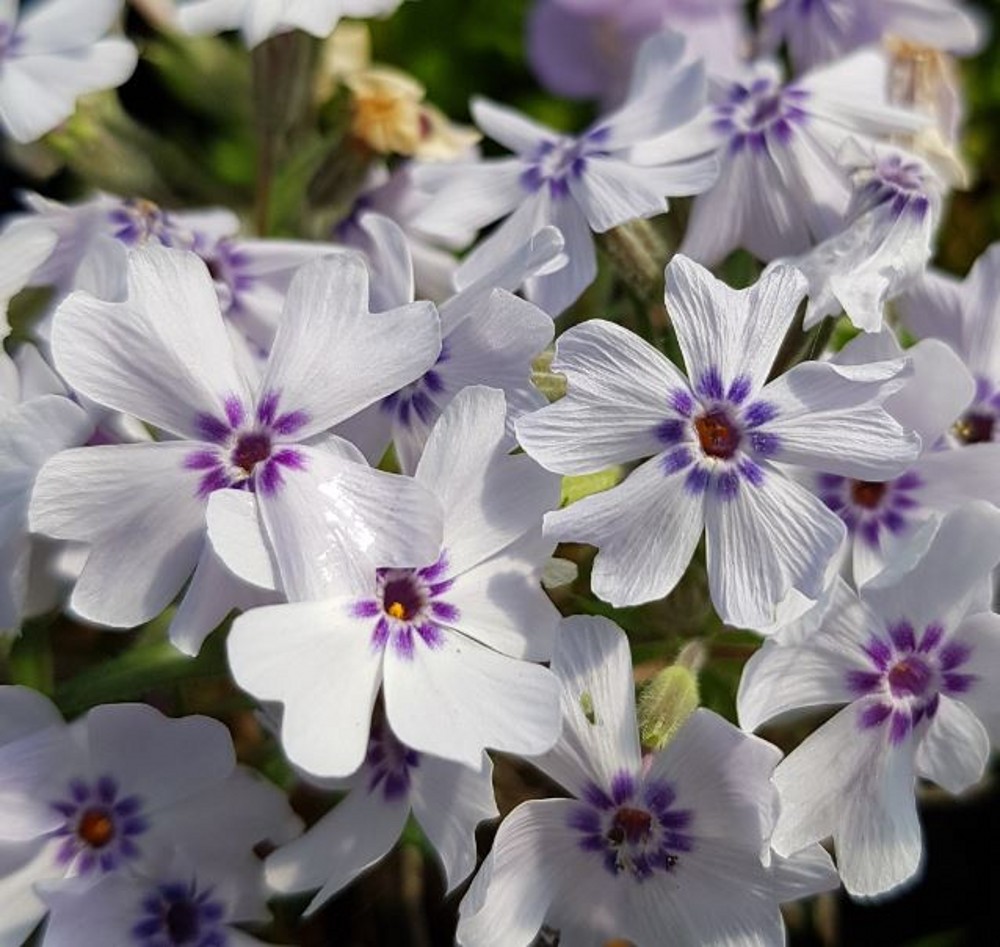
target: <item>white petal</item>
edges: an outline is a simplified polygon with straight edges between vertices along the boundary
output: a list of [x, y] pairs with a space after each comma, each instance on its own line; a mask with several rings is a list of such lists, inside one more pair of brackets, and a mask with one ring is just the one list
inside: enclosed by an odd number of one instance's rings
[[0, 120], [14, 138], [21, 142], [34, 141], [74, 114], [77, 97], [87, 93], [115, 87], [123, 83], [134, 71], [137, 61], [137, 50], [133, 44], [123, 39], [112, 38], [99, 41], [88, 46], [63, 52], [7, 58], [4, 64], [4, 75], [0, 87]]
[[272, 494], [259, 493], [258, 502], [285, 591], [290, 599], [322, 598], [335, 592], [354, 595], [370, 594], [375, 564], [388, 567], [421, 566], [435, 561], [441, 550], [442, 512], [437, 499], [413, 479], [371, 469], [352, 447], [331, 440], [323, 449], [301, 446], [296, 448], [305, 459], [305, 470], [288, 470], [280, 487]]
[[510, 150], [517, 153], [532, 152], [540, 142], [556, 138], [558, 133], [515, 110], [478, 96], [471, 101], [470, 110], [476, 124], [484, 133]]
[[[92, 771], [99, 774], [108, 773], [118, 780], [124, 792], [141, 796], [151, 812], [194, 799], [199, 793], [225, 780], [234, 770], [235, 756], [229, 732], [218, 720], [194, 714], [183, 718], [169, 718], [146, 704], [106, 704], [93, 709], [83, 718]], [[157, 822], [158, 830], [166, 832], [169, 827], [161, 820]]]
[[[234, 609], [245, 610], [252, 607], [278, 602], [278, 595], [250, 585], [233, 575], [221, 562], [210, 543], [205, 543], [193, 575], [168, 629], [169, 640], [183, 653], [192, 656], [197, 655], [204, 641]], [[238, 491], [217, 491], [224, 494], [234, 494]]]
[[372, 274], [371, 287], [372, 304], [374, 311], [380, 312], [407, 305], [414, 301], [414, 270], [406, 234], [396, 222], [382, 214], [367, 212], [358, 220], [358, 225], [368, 238], [368, 258]]
[[475, 385], [459, 392], [433, 428], [414, 478], [434, 493], [447, 513], [442, 544], [448, 555], [451, 575], [457, 575], [485, 561], [537, 526], [545, 512], [558, 506], [561, 480], [524, 455], [508, 456], [510, 443], [506, 435], [506, 402], [502, 391]]
[[797, 900], [837, 888], [840, 883], [840, 878], [829, 854], [820, 844], [814, 844], [787, 858], [772, 853], [771, 863], [772, 873], [775, 881], [777, 898], [782, 903]]
[[235, 368], [233, 353], [220, 314], [216, 292], [204, 263], [192, 253], [152, 247], [134, 251], [129, 258], [129, 299], [122, 304], [106, 303], [82, 293], [73, 294], [58, 308], [53, 328], [52, 345], [56, 368], [71, 386], [104, 406], [128, 413], [181, 436], [204, 440], [198, 422], [200, 413], [223, 417], [225, 399], [235, 396], [246, 406], [249, 400]]
[[866, 898], [884, 893], [908, 880], [918, 871], [923, 851], [915, 801], [912, 736], [900, 746], [892, 747], [879, 730], [863, 730], [858, 719], [859, 708], [856, 703], [844, 709], [815, 732], [778, 767], [774, 777], [783, 804], [772, 843], [779, 854], [788, 855], [833, 833], [840, 874], [849, 893]]
[[663, 441], [657, 436], [657, 428], [669, 416], [668, 403], [674, 392], [688, 392], [687, 382], [668, 359], [634, 333], [604, 320], [591, 320], [566, 331], [559, 339], [551, 369], [566, 376], [568, 389], [566, 397], [517, 421], [517, 437], [524, 449], [547, 468], [565, 474], [593, 473], [618, 463], [654, 454], [663, 449]]
[[963, 311], [964, 321], [962, 337], [963, 351], [973, 372], [979, 372], [994, 378], [1000, 369], [1000, 329], [994, 316], [997, 301], [1000, 297], [1000, 245], [993, 244], [977, 259], [965, 282]]
[[975, 784], [983, 777], [990, 753], [990, 739], [982, 724], [963, 702], [942, 695], [935, 716], [919, 745], [916, 758], [917, 771], [923, 777], [931, 780], [951, 793], [958, 794]]
[[917, 458], [921, 444], [918, 436], [905, 430], [882, 406], [883, 399], [897, 391], [904, 376], [905, 363], [898, 360], [873, 363], [866, 366], [845, 366], [815, 362], [801, 363], [767, 385], [760, 397], [778, 409], [778, 417], [760, 428], [777, 436], [778, 442], [773, 458], [779, 461], [801, 465], [860, 480], [882, 480], [898, 475]]
[[543, 667], [502, 655], [446, 629], [439, 644], [432, 648], [417, 644], [410, 655], [399, 655], [391, 646], [386, 652], [384, 696], [389, 724], [402, 741], [415, 749], [470, 766], [478, 766], [485, 747], [526, 756], [540, 754], [552, 746], [559, 733], [558, 685], [552, 674]]
[[283, 410], [305, 411], [309, 420], [296, 432], [299, 440], [328, 429], [371, 403], [415, 380], [435, 363], [441, 348], [439, 320], [432, 303], [417, 303], [379, 314], [368, 313], [368, 276], [362, 259], [352, 254], [340, 254], [312, 261], [298, 270], [289, 288], [281, 320], [260, 390], [279, 393]]
[[757, 283], [744, 291], [734, 291], [692, 260], [677, 254], [666, 268], [666, 301], [690, 377], [696, 388], [703, 375], [715, 368], [727, 388], [739, 377], [750, 381], [752, 394], [762, 387], [806, 289], [805, 278], [794, 267], [777, 265], [769, 268]]
[[926, 552], [915, 562], [902, 556], [891, 562], [883, 572], [864, 587], [861, 599], [889, 623], [905, 618], [918, 628], [934, 622], [943, 622], [946, 628], [953, 627], [965, 614], [980, 592], [980, 586], [1000, 560], [1000, 510], [981, 502], [974, 502], [947, 514], [937, 526]]
[[15, 846], [11, 845], [0, 846], [0, 902], [5, 907], [0, 915], [0, 947], [22, 947], [31, 932], [45, 916], [47, 909], [34, 892], [34, 884], [59, 876], [60, 870], [54, 863], [52, 846], [33, 842]]
[[243, 15], [247, 5], [247, 0], [188, 0], [179, 5], [177, 11], [177, 23], [183, 31], [194, 34], [213, 34], [236, 28], [241, 24]]
[[243, 581], [264, 590], [277, 590], [280, 586], [278, 575], [261, 521], [256, 496], [250, 492], [235, 490], [217, 490], [210, 496], [206, 513], [206, 520], [209, 543], [226, 568]]
[[616, 607], [640, 604], [662, 598], [674, 588], [687, 568], [703, 530], [705, 503], [704, 494], [687, 489], [685, 470], [664, 472], [664, 459], [671, 455], [661, 454], [642, 464], [621, 484], [609, 490], [583, 498], [569, 507], [546, 515], [544, 528], [546, 537], [563, 542], [585, 542], [598, 548], [592, 575], [592, 588], [598, 596]]
[[268, 884], [275, 890], [286, 894], [321, 888], [307, 909], [307, 913], [315, 910], [365, 870], [381, 860], [391, 849], [403, 831], [410, 809], [408, 797], [387, 802], [378, 791], [369, 793], [366, 787], [360, 785], [299, 839], [279, 849], [268, 857], [265, 868]]
[[545, 223], [549, 223], [560, 229], [565, 241], [565, 251], [568, 261], [565, 266], [555, 271], [536, 276], [525, 283], [525, 296], [555, 319], [576, 301], [597, 276], [597, 265], [596, 252], [589, 224], [583, 212], [575, 200], [568, 197], [550, 202], [549, 216], [541, 218]]
[[107, 33], [118, 18], [121, 11], [119, 0], [89, 0], [85, 5], [76, 0], [49, 0], [29, 7], [18, 20], [18, 32], [24, 34], [23, 50], [32, 52], [74, 49], [95, 42]]
[[431, 184], [434, 199], [411, 220], [411, 226], [424, 233], [447, 235], [458, 227], [464, 230], [468, 228], [477, 229], [505, 216], [523, 203], [528, 195], [519, 182], [524, 166], [522, 160], [512, 158], [486, 161], [477, 164], [449, 165], [434, 169], [441, 176], [436, 185]]
[[70, 601], [74, 612], [88, 620], [116, 627], [136, 626], [162, 612], [194, 569], [204, 542], [204, 503], [198, 496], [198, 472], [185, 469], [184, 462], [194, 446], [189, 442], [156, 443], [98, 446], [65, 451], [52, 458], [38, 474], [30, 511], [30, 529], [53, 537], [89, 543], [92, 548]]
[[759, 467], [764, 478], [759, 486], [742, 479], [733, 497], [710, 494], [705, 501], [706, 554], [712, 600], [723, 622], [752, 630], [774, 625], [779, 605], [793, 589], [816, 601], [832, 579], [830, 567], [846, 536], [844, 523], [817, 498], [770, 464]]
[[590, 782], [607, 788], [619, 771], [637, 772], [639, 765], [640, 751], [636, 720], [631, 656], [626, 636], [614, 623], [605, 618], [573, 616], [563, 620], [551, 666], [560, 683], [563, 730], [558, 742], [549, 753], [531, 761], [575, 795], [581, 795]]
[[372, 621], [354, 617], [348, 600], [328, 600], [320, 602], [295, 603], [254, 609], [236, 618], [227, 639], [231, 671], [238, 684], [261, 700], [279, 701], [285, 705], [281, 733], [282, 745], [291, 762], [318, 776], [346, 776], [358, 768], [364, 759], [369, 737], [371, 713], [381, 678], [382, 652], [371, 644]]
[[412, 773], [411, 803], [414, 815], [440, 859], [445, 870], [447, 892], [451, 891], [474, 871], [476, 864], [475, 828], [480, 822], [500, 817], [494, 797], [492, 778], [493, 767], [489, 757], [484, 754], [477, 770], [427, 755], [420, 758], [420, 766]]
[[919, 338], [939, 338], [947, 342], [959, 352], [966, 352], [962, 342], [963, 328], [963, 307], [964, 285], [952, 276], [929, 270], [922, 281], [902, 295], [895, 303], [905, 326]]
[[[965, 618], [952, 635], [952, 639], [970, 648], [973, 656], [973, 667], [977, 669], [991, 669], [997, 667], [1000, 660], [1000, 617], [992, 612], [982, 612]], [[960, 696], [961, 701], [970, 707], [989, 730], [994, 743], [1000, 742], [996, 739], [1000, 731], [997, 726], [1000, 721], [1000, 679], [993, 673], [973, 673], [974, 679], [968, 691]], [[990, 583], [990, 598], [992, 598], [992, 583]], [[983, 603], [984, 607], [988, 605], [988, 601]], [[979, 611], [974, 605], [973, 611]]]
[[633, 166], [625, 161], [612, 158], [596, 157], [588, 160], [586, 169], [581, 178], [570, 179], [570, 192], [581, 208], [591, 229], [597, 232], [604, 232], [629, 220], [650, 217], [667, 212], [666, 196], [651, 180], [647, 169]]
[[541, 573], [554, 548], [553, 542], [544, 538], [538, 528], [495, 556], [456, 577], [447, 599], [459, 610], [459, 616], [453, 623], [458, 630], [496, 650], [517, 658], [538, 661], [550, 660], [559, 617], [559, 613], [541, 587]]
[[470, 947], [504, 947], [531, 943], [546, 919], [553, 898], [560, 889], [569, 890], [593, 857], [580, 851], [573, 833], [567, 826], [567, 819], [576, 804], [569, 800], [553, 799], [525, 803], [517, 807], [500, 826], [491, 852], [459, 907], [458, 943]]
[[[750, 211], [748, 196], [760, 184], [752, 179], [749, 156], [741, 153], [721, 163], [719, 176], [714, 186], [698, 196], [693, 203], [688, 223], [679, 253], [690, 257], [707, 266], [713, 266], [743, 243]], [[775, 188], [767, 190], [778, 210], [788, 204], [788, 198], [779, 182]], [[776, 177], [776, 171], [771, 169], [771, 176]]]
[[62, 716], [52, 702], [39, 692], [27, 687], [15, 685], [5, 685], [0, 688], [0, 747], [51, 726], [62, 724]]
[[6, 317], [8, 303], [27, 283], [34, 271], [51, 253], [57, 242], [55, 231], [27, 221], [6, 228], [0, 236], [0, 250], [4, 263], [0, 276], [0, 339], [6, 338], [11, 330]]

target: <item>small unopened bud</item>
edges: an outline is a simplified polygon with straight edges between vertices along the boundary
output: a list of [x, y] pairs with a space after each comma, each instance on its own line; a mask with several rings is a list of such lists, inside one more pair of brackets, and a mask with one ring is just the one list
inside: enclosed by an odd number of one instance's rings
[[699, 642], [690, 642], [681, 652], [675, 664], [664, 669], [649, 682], [640, 694], [638, 712], [640, 738], [644, 749], [656, 751], [667, 745], [687, 718], [699, 705], [699, 689], [697, 676], [705, 660], [704, 646]]

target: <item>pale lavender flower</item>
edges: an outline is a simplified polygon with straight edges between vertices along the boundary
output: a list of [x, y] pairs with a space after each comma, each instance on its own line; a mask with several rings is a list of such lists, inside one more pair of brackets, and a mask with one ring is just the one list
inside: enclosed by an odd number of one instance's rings
[[179, 850], [208, 874], [227, 876], [248, 888], [261, 869], [252, 847], [266, 840], [281, 844], [300, 830], [283, 794], [251, 771], [237, 767], [230, 737], [223, 724], [201, 715], [171, 720], [145, 704], [101, 705], [67, 726], [47, 699], [22, 687], [0, 687], [3, 726], [0, 732], [0, 774], [5, 812], [0, 827], [0, 900], [0, 946], [18, 947], [46, 911], [33, 886], [43, 882], [47, 892], [62, 890], [63, 879], [70, 879], [69, 890], [78, 891], [109, 874], [154, 871]]
[[777, 795], [770, 777], [781, 753], [768, 743], [744, 735], [718, 715], [700, 708], [691, 715], [665, 749], [642, 758], [636, 724], [633, 681], [628, 642], [623, 632], [608, 619], [575, 617], [564, 620], [551, 666], [561, 685], [563, 732], [553, 751], [531, 761], [568, 790], [573, 798], [529, 801], [516, 808], [500, 826], [491, 851], [460, 906], [458, 943], [480, 947], [527, 947], [544, 926], [558, 930], [562, 943], [599, 943], [622, 938], [643, 947], [669, 943], [678, 947], [702, 947], [707, 944], [780, 944], [785, 937], [778, 904], [837, 886], [837, 877], [828, 855], [815, 844], [787, 859], [771, 854], [770, 837], [777, 809]]
[[399, 838], [411, 813], [440, 859], [449, 893], [472, 872], [476, 864], [475, 828], [479, 822], [498, 817], [492, 783], [492, 763], [484, 752], [477, 767], [470, 767], [416, 751], [400, 742], [383, 722], [373, 724], [364, 761], [358, 772], [347, 781], [345, 798], [305, 834], [269, 856], [265, 868], [268, 884], [276, 891], [287, 894], [320, 888], [305, 911], [309, 914], [388, 854]]
[[[31, 512], [32, 529], [51, 536], [90, 543], [91, 552], [71, 598], [71, 607], [85, 619], [117, 627], [136, 625], [160, 613], [206, 556], [205, 511], [208, 499], [217, 491], [243, 491], [254, 507], [259, 503], [276, 559], [285, 576], [316, 567], [303, 533], [325, 543], [329, 569], [375, 573], [369, 553], [387, 565], [410, 565], [436, 553], [434, 501], [412, 481], [370, 469], [356, 448], [325, 432], [342, 420], [424, 372], [440, 353], [439, 317], [428, 302], [377, 315], [367, 313], [367, 275], [361, 258], [345, 253], [303, 266], [290, 288], [280, 330], [259, 381], [254, 385], [241, 374], [220, 314], [215, 290], [203, 264], [193, 254], [152, 247], [133, 251], [128, 271], [129, 291], [126, 302], [109, 303], [76, 292], [59, 308], [52, 333], [56, 367], [73, 387], [102, 405], [134, 415], [173, 436], [156, 442], [89, 447], [61, 453], [47, 463], [35, 487]], [[232, 599], [234, 577], [214, 583], [196, 575], [184, 598], [188, 609], [226, 612], [243, 599]], [[184, 649], [195, 652], [211, 626], [176, 633]], [[423, 529], [415, 546], [394, 530], [401, 525]], [[189, 603], [194, 594], [209, 599]]]
[[85, 94], [119, 86], [133, 73], [137, 60], [137, 52], [133, 44], [124, 39], [107, 35], [122, 12], [124, 0], [42, 0], [21, 12], [19, 0], [0, 0], [0, 126], [19, 142], [34, 141], [73, 115], [77, 98]]
[[[717, 148], [721, 169], [718, 181], [710, 190], [696, 198], [681, 251], [710, 266], [740, 246], [765, 261], [806, 252], [811, 246], [841, 230], [852, 192], [848, 174], [836, 161], [846, 140], [852, 137], [865, 145], [894, 133], [913, 133], [928, 124], [930, 119], [887, 104], [887, 61], [881, 53], [869, 49], [783, 85], [777, 65], [758, 61], [740, 80], [715, 84], [711, 91], [712, 106], [697, 120], [691, 133], [706, 147]], [[676, 144], [669, 140], [642, 143], [635, 151], [636, 160], [651, 163], [673, 152]]]
[[[318, 776], [345, 776], [364, 760], [373, 705], [381, 686], [389, 727], [410, 748], [478, 768], [484, 747], [525, 754], [543, 752], [556, 739], [559, 723], [554, 680], [546, 669], [529, 662], [548, 659], [558, 615], [539, 584], [541, 570], [554, 545], [540, 536], [541, 514], [558, 503], [559, 482], [524, 455], [509, 455], [512, 444], [505, 431], [506, 408], [502, 392], [474, 386], [457, 395], [437, 423], [416, 471], [416, 481], [434, 494], [446, 512], [443, 536], [421, 568], [380, 568], [376, 576], [345, 592], [341, 577], [325, 569], [322, 554], [316, 553], [313, 573], [285, 586], [291, 603], [248, 611], [235, 620], [228, 641], [230, 665], [237, 682], [261, 700], [284, 703], [281, 741], [291, 761]], [[243, 536], [217, 534], [209, 520], [212, 540], [227, 565], [238, 573], [255, 567], [260, 555]], [[414, 538], [421, 528], [415, 518], [408, 529]], [[427, 535], [420, 539], [424, 547], [435, 537]]]
[[741, 0], [602, 0], [592, 3], [575, 3], [570, 0], [537, 0], [528, 17], [526, 42], [530, 64], [544, 87], [564, 97], [599, 99], [605, 107], [616, 107], [625, 97], [634, 60], [644, 40], [656, 32], [667, 29], [684, 35], [690, 59], [703, 59], [707, 70], [711, 75], [730, 76], [738, 74], [749, 39], [748, 28]]
[[768, 374], [806, 288], [804, 278], [790, 267], [775, 266], [750, 289], [734, 292], [692, 261], [677, 255], [666, 269], [666, 301], [688, 371], [688, 378], [649, 344], [616, 324], [595, 320], [571, 328], [559, 338], [552, 370], [567, 375], [567, 397], [517, 422], [518, 439], [528, 453], [549, 469], [569, 475], [592, 473], [616, 464], [649, 457], [620, 485], [545, 516], [546, 535], [561, 541], [587, 542], [599, 548], [591, 580], [596, 594], [619, 607], [661, 598], [679, 582], [705, 530], [711, 599], [723, 621], [763, 631], [775, 621], [777, 608], [794, 590], [815, 601], [831, 581], [830, 567], [844, 537], [844, 526], [833, 513], [784, 471], [788, 463], [864, 479], [882, 479], [897, 474], [916, 457], [920, 442], [885, 411], [881, 402], [899, 387], [905, 364], [901, 359], [857, 367], [807, 361], [767, 383]]
[[866, 332], [877, 332], [882, 325], [885, 304], [921, 279], [933, 250], [933, 237], [940, 221], [944, 184], [925, 161], [901, 149], [878, 145], [865, 149], [850, 139], [841, 155], [841, 163], [851, 174], [853, 190], [843, 229], [827, 239], [804, 256], [789, 260], [809, 279], [809, 299], [802, 327], [808, 330], [828, 316], [836, 314], [842, 309], [854, 325]]
[[745, 666], [738, 697], [739, 719], [748, 731], [788, 712], [847, 704], [789, 755], [774, 772], [783, 807], [772, 839], [776, 851], [787, 854], [832, 834], [841, 876], [849, 893], [864, 897], [880, 895], [904, 884], [918, 872], [923, 852], [915, 799], [916, 777], [928, 778], [951, 793], [960, 793], [982, 778], [1000, 714], [1000, 617], [979, 605], [983, 586], [1000, 560], [1000, 510], [974, 502], [925, 527], [927, 534], [856, 595], [841, 581], [818, 631], [791, 642], [769, 641]]
[[974, 400], [953, 429], [958, 442], [968, 444], [1000, 441], [1000, 326], [1000, 242], [988, 248], [976, 262], [965, 280], [960, 282], [953, 277], [933, 270], [916, 286], [899, 298], [897, 304], [906, 326], [920, 338], [938, 338], [948, 343], [956, 352], [973, 375], [975, 386]]
[[797, 69], [802, 70], [839, 59], [859, 48], [877, 43], [892, 35], [919, 45], [966, 55], [974, 53], [983, 43], [985, 30], [968, 5], [960, 0], [765, 0], [762, 24], [762, 48], [773, 52], [784, 40]]
[[[525, 296], [554, 317], [566, 309], [596, 277], [597, 260], [591, 231], [603, 232], [631, 219], [654, 216], [667, 210], [666, 196], [700, 193], [714, 181], [718, 168], [697, 139], [690, 143], [679, 129], [700, 111], [704, 102], [704, 74], [701, 65], [682, 65], [683, 39], [674, 33], [651, 38], [638, 58], [629, 98], [621, 108], [599, 120], [579, 136], [561, 135], [508, 108], [478, 99], [471, 106], [478, 125], [489, 135], [516, 153], [515, 157], [421, 169], [427, 187], [436, 187], [435, 201], [416, 218], [419, 225], [429, 230], [454, 228], [456, 224], [480, 227], [504, 217], [508, 218], [465, 259], [457, 277], [459, 288], [476, 280], [529, 241], [546, 223], [556, 226], [563, 234], [568, 262], [561, 270], [528, 281]], [[637, 144], [654, 137], [672, 143], [671, 154], [648, 161], [635, 161], [631, 154]]]

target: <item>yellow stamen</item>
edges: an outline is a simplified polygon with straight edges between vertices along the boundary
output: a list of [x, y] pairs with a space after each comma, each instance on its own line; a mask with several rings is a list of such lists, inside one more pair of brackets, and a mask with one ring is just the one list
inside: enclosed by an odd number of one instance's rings
[[405, 619], [406, 615], [406, 610], [404, 605], [399, 602], [392, 602], [386, 610], [389, 615], [396, 619], [401, 620]]

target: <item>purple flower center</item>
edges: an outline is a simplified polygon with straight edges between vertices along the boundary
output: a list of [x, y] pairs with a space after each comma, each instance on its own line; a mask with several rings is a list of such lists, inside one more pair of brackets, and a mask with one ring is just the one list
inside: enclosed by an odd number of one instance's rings
[[199, 890], [196, 882], [187, 883], [179, 882], [159, 885], [143, 901], [141, 907], [142, 916], [132, 929], [133, 940], [144, 947], [224, 947], [228, 940], [224, 925], [226, 909], [222, 902], [213, 899], [213, 888]]
[[805, 90], [792, 86], [783, 88], [773, 77], [761, 76], [748, 85], [733, 82], [724, 102], [716, 106], [714, 127], [719, 133], [728, 137], [730, 150], [736, 152], [748, 147], [756, 151], [763, 151], [768, 141], [786, 144], [790, 140], [794, 126], [806, 124], [808, 117], [802, 106], [810, 95]]
[[608, 152], [604, 146], [609, 135], [609, 129], [599, 128], [587, 133], [579, 139], [569, 138], [542, 141], [531, 154], [525, 157], [526, 166], [521, 175], [521, 186], [530, 193], [535, 193], [547, 185], [552, 198], [562, 198], [568, 197], [570, 181], [579, 179], [584, 175], [589, 159], [607, 156]]
[[369, 771], [368, 786], [369, 794], [380, 788], [385, 801], [390, 802], [397, 801], [409, 793], [411, 782], [411, 771], [420, 765], [420, 754], [399, 741], [388, 727], [382, 721], [373, 724], [365, 763]]
[[879, 548], [883, 530], [898, 536], [920, 519], [923, 506], [919, 498], [919, 490], [925, 485], [917, 473], [910, 471], [893, 480], [882, 482], [851, 480], [835, 475], [823, 474], [818, 477], [817, 482], [822, 501], [843, 520], [848, 529], [871, 547]]
[[887, 629], [887, 637], [877, 633], [871, 636], [863, 651], [869, 669], [848, 671], [846, 685], [861, 700], [858, 723], [861, 729], [871, 729], [887, 724], [890, 742], [898, 744], [922, 722], [929, 722], [936, 714], [941, 693], [951, 696], [966, 693], [977, 681], [976, 675], [961, 670], [972, 657], [972, 647], [947, 637], [944, 626], [935, 622], [928, 624], [919, 636], [909, 621], [901, 620]]
[[680, 389], [673, 391], [668, 399], [666, 418], [656, 426], [655, 435], [667, 448], [660, 460], [661, 470], [667, 477], [685, 471], [685, 486], [691, 493], [704, 493], [712, 487], [720, 498], [727, 500], [737, 496], [742, 482], [758, 488], [763, 484], [767, 472], [757, 461], [768, 458], [780, 450], [780, 438], [766, 427], [779, 416], [777, 408], [765, 400], [751, 400], [752, 382], [748, 375], [738, 375], [727, 382], [716, 367], [711, 367], [697, 379], [693, 390]]
[[257, 464], [267, 460], [271, 455], [271, 438], [267, 432], [252, 432], [240, 436], [231, 454], [233, 464], [245, 471], [248, 475], [253, 472]]
[[377, 573], [375, 597], [352, 603], [351, 612], [354, 617], [376, 619], [372, 634], [372, 646], [380, 650], [391, 643], [397, 655], [404, 658], [412, 658], [417, 641], [431, 648], [440, 647], [443, 642], [442, 625], [452, 624], [460, 618], [459, 609], [445, 599], [455, 580], [447, 577], [448, 565], [446, 553], [442, 553], [433, 565], [417, 569], [379, 569]]
[[64, 817], [64, 823], [52, 834], [62, 840], [56, 855], [58, 863], [81, 874], [113, 871], [126, 861], [136, 858], [140, 854], [135, 840], [147, 831], [148, 823], [142, 811], [142, 802], [137, 796], [121, 795], [116, 781], [111, 776], [103, 776], [92, 784], [77, 778], [70, 782], [66, 796], [51, 802], [51, 808]]
[[274, 493], [283, 485], [284, 470], [303, 470], [307, 459], [302, 452], [289, 445], [310, 419], [304, 411], [279, 412], [280, 394], [269, 390], [260, 400], [253, 418], [240, 399], [234, 395], [225, 399], [221, 416], [205, 413], [195, 419], [198, 430], [206, 444], [201, 448], [186, 455], [183, 464], [186, 469], [201, 472], [196, 495], [203, 499], [218, 489], [232, 488], [263, 492], [266, 496]]
[[598, 854], [609, 872], [615, 875], [627, 872], [640, 883], [658, 872], [667, 873], [673, 870], [682, 854], [694, 850], [694, 838], [688, 831], [693, 820], [692, 810], [676, 808], [676, 792], [670, 784], [661, 780], [640, 781], [625, 770], [615, 776], [608, 791], [592, 783], [585, 787], [582, 800], [569, 816], [569, 826], [581, 834], [579, 844], [582, 850]]

